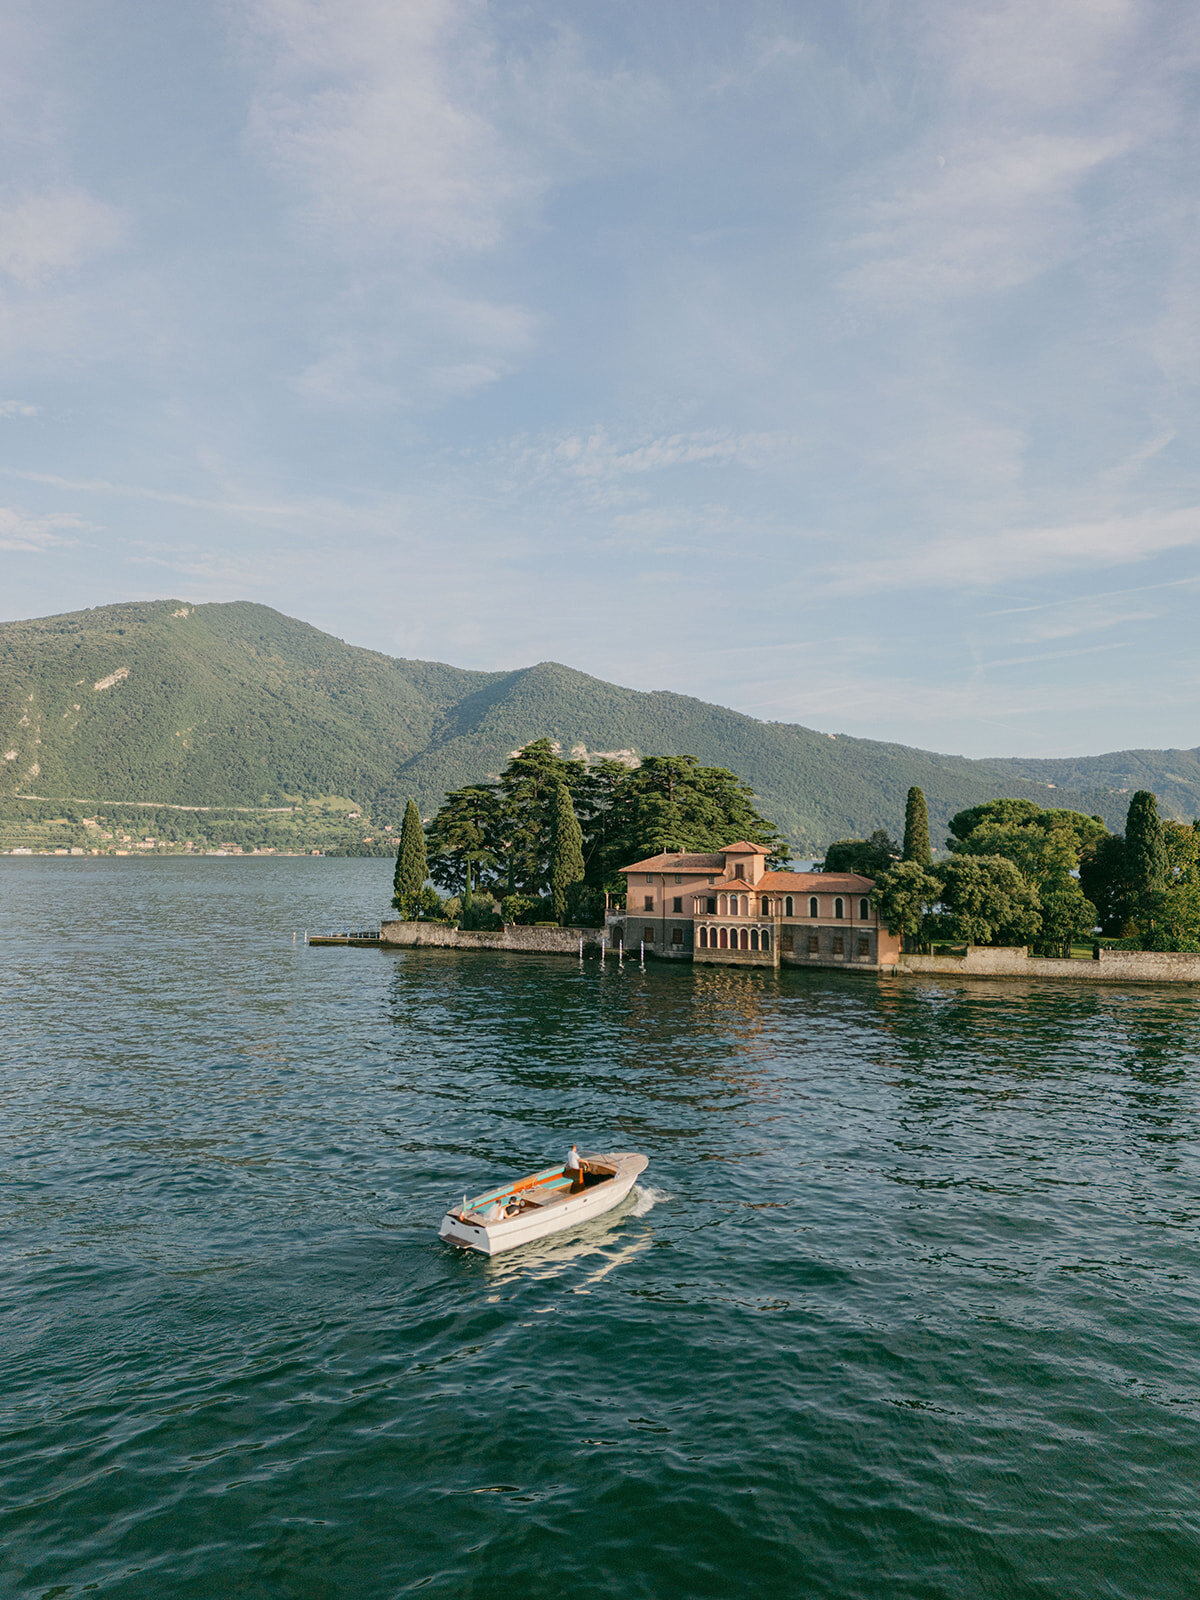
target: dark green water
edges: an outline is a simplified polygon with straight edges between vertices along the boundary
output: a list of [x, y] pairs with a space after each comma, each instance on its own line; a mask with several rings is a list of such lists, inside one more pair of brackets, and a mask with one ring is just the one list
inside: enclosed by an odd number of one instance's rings
[[[1200, 1594], [1200, 1007], [1184, 992], [878, 982], [868, 978], [663, 969], [499, 956], [305, 949], [291, 931], [379, 916], [389, 862], [196, 860], [0, 862], [0, 1227], [0, 1595], [295, 1600], [387, 1597], [885, 1597], [889, 1600], [1190, 1597]], [[572, 1139], [648, 1152], [647, 1191], [588, 1233], [492, 1261], [443, 1248], [434, 1231], [449, 1198], [556, 1158]]]

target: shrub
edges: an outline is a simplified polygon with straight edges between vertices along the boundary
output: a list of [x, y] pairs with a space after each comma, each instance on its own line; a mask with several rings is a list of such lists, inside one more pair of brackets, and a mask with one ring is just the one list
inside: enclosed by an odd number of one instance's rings
[[504, 924], [531, 925], [542, 911], [543, 904], [540, 898], [514, 893], [504, 897], [500, 904], [500, 916]]
[[496, 902], [490, 895], [475, 893], [465, 899], [462, 909], [459, 925], [461, 929], [469, 931], [498, 931], [502, 925], [501, 917]]

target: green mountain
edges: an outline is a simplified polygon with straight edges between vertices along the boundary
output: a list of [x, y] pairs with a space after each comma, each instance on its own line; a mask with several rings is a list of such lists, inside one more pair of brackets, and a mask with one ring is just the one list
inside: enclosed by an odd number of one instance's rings
[[594, 751], [683, 754], [732, 768], [754, 786], [763, 810], [804, 854], [836, 838], [901, 827], [907, 787], [920, 783], [927, 796], [936, 843], [954, 811], [1002, 793], [1083, 809], [1121, 827], [1130, 789], [1153, 788], [1172, 816], [1200, 815], [1200, 750], [1128, 752], [1069, 761], [973, 760], [755, 719], [681, 694], [631, 691], [550, 662], [510, 672], [476, 672], [359, 649], [263, 606], [242, 602], [194, 606], [171, 600], [120, 605], [0, 626], [0, 811], [27, 795], [56, 802], [267, 808], [301, 796], [347, 796], [378, 822], [397, 820], [409, 793], [429, 816], [447, 790], [500, 771], [511, 752], [538, 736]]

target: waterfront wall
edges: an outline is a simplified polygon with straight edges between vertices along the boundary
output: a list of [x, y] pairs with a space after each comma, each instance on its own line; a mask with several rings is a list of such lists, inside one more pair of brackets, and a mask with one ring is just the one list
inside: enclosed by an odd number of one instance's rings
[[964, 956], [902, 954], [893, 970], [902, 974], [936, 974], [962, 977], [1049, 978], [1082, 983], [1128, 982], [1151, 983], [1200, 983], [1200, 954], [1132, 951], [1102, 949], [1098, 960], [1032, 957], [1026, 948], [969, 946]]
[[[1099, 960], [1032, 957], [1026, 948], [969, 946], [964, 956], [900, 954], [895, 964], [795, 958], [784, 952], [782, 962], [787, 968], [835, 969], [884, 974], [1036, 979], [1047, 978], [1086, 984], [1119, 982], [1200, 984], [1200, 954], [1101, 950]], [[603, 932], [596, 928], [508, 926], [495, 932], [459, 930], [445, 923], [392, 921], [382, 925], [378, 942], [385, 947], [423, 947], [578, 955], [580, 937], [590, 953], [598, 952]], [[772, 956], [750, 951], [671, 951], [668, 958], [703, 961], [714, 959], [728, 965], [773, 966]], [[666, 952], [648, 947], [648, 952], [661, 958]], [[608, 947], [614, 949], [610, 929]]]
[[484, 949], [571, 955], [578, 955], [580, 937], [584, 940], [585, 949], [599, 949], [602, 933], [599, 929], [570, 927], [540, 927], [509, 925], [495, 932], [462, 930], [441, 923], [393, 921], [382, 924], [380, 932], [380, 945], [396, 947], [429, 947], [479, 950]]

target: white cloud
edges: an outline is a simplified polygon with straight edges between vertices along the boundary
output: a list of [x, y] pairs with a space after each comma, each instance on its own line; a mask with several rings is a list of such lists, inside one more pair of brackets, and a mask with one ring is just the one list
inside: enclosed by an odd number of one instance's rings
[[26, 481], [91, 494], [112, 495], [197, 509], [218, 511], [236, 516], [287, 518], [310, 515], [313, 502], [297, 500], [278, 502], [252, 502], [231, 498], [203, 497], [175, 491], [165, 491], [146, 485], [113, 483], [107, 480], [69, 478], [59, 475], [0, 466], [4, 475]]
[[295, 383], [303, 395], [337, 404], [437, 404], [477, 392], [511, 373], [532, 348], [542, 319], [511, 295], [493, 267], [500, 254], [527, 244], [546, 195], [581, 174], [607, 171], [606, 160], [646, 162], [647, 146], [639, 132], [662, 111], [663, 96], [653, 75], [621, 65], [593, 71], [579, 37], [561, 17], [511, 19], [481, 0], [246, 0], [242, 32], [256, 80], [247, 122], [249, 144], [281, 182], [304, 247], [351, 275], [344, 297], [315, 340], [317, 355], [303, 366]]
[[1165, 512], [1152, 511], [1036, 527], [1010, 528], [980, 536], [944, 537], [905, 550], [902, 554], [829, 567], [830, 592], [924, 588], [984, 587], [1001, 582], [1034, 578], [1046, 574], [1082, 569], [1098, 569], [1135, 563], [1172, 550], [1200, 545], [1200, 506]]
[[1146, 11], [1136, 0], [993, 0], [987, 5], [963, 6], [953, 1], [926, 11], [930, 51], [946, 61], [950, 82], [959, 103], [971, 115], [997, 110], [1056, 111], [1112, 93], [1117, 74], [1128, 61], [1128, 50]]
[[1158, 429], [1154, 435], [1127, 453], [1111, 467], [1100, 473], [1098, 481], [1107, 488], [1121, 488], [1140, 477], [1148, 465], [1173, 443], [1179, 430], [1173, 425]]
[[40, 413], [41, 408], [35, 404], [11, 399], [0, 401], [0, 417], [32, 417]]
[[787, 432], [735, 432], [731, 430], [705, 430], [614, 441], [603, 426], [585, 434], [573, 434], [538, 444], [518, 446], [517, 455], [521, 465], [536, 471], [556, 472], [583, 479], [612, 479], [694, 465], [737, 465], [751, 469], [794, 457], [802, 447], [800, 438]]
[[307, 397], [335, 404], [437, 403], [481, 390], [510, 372], [535, 339], [537, 320], [521, 307], [494, 303], [413, 282], [407, 284], [399, 317], [395, 285], [382, 283], [375, 295], [380, 307], [378, 318], [371, 327], [347, 326], [324, 342], [321, 355], [298, 375], [295, 387]]
[[309, 223], [328, 239], [342, 241], [352, 254], [377, 245], [400, 246], [421, 259], [451, 251], [488, 249], [498, 243], [510, 212], [535, 196], [541, 186], [532, 167], [487, 115], [498, 65], [485, 31], [486, 9], [473, 0], [256, 0], [249, 13], [263, 63], [263, 82], [253, 102], [251, 136], [280, 173], [301, 193]]
[[121, 240], [125, 225], [121, 214], [114, 208], [77, 189], [59, 189], [0, 201], [0, 270], [24, 288], [37, 288], [57, 273], [77, 267], [93, 254], [111, 248]]
[[76, 543], [75, 535], [89, 530], [92, 526], [76, 515], [63, 513], [40, 515], [32, 515], [11, 507], [0, 507], [0, 549], [13, 552], [40, 553]]
[[1129, 149], [1131, 141], [1123, 135], [1075, 136], [1029, 132], [1023, 135], [962, 139], [935, 163], [931, 145], [921, 157], [909, 152], [893, 177], [893, 191], [867, 204], [867, 226], [851, 244], [864, 258], [844, 275], [847, 290], [883, 303], [901, 303], [1010, 288], [1025, 283], [1065, 258], [1079, 244], [1081, 217], [1072, 200], [1081, 181]]
[[929, 104], [919, 135], [861, 183], [844, 285], [853, 294], [891, 307], [1005, 290], [1024, 284], [1076, 255], [1092, 235], [1097, 218], [1083, 200], [1083, 189], [1113, 162], [1152, 145], [1177, 126], [1182, 112], [1154, 12], [1135, 0], [996, 0], [969, 6], [950, 0], [913, 8], [914, 49], [927, 70], [923, 88]]
[[[880, 726], [906, 727], [906, 740], [939, 750], [958, 749], [947, 729], [957, 726], [971, 747], [963, 752], [980, 757], [1014, 752], [1014, 745], [1034, 743], [1025, 730], [1042, 718], [1056, 730], [1041, 753], [1059, 755], [1089, 747], [1074, 730], [1089, 720], [1121, 708], [1136, 714], [1145, 704], [1145, 684], [1104, 671], [1104, 701], [1098, 708], [1096, 672], [1088, 671], [1066, 680], [1054, 673], [1019, 684], [1007, 673], [995, 684], [972, 671], [941, 685], [925, 679], [859, 671], [852, 666], [835, 674], [823, 674], [817, 666], [804, 671], [799, 682], [794, 676], [755, 686], [760, 692], [752, 698], [739, 694], [734, 697], [737, 708], [759, 717], [851, 732], [859, 736]], [[1200, 683], [1193, 671], [1164, 684], [1161, 705], [1185, 708], [1194, 706]], [[1089, 748], [1114, 748], [1101, 736]]]
[[1099, 654], [1129, 647], [1130, 641], [1119, 640], [1108, 643], [1065, 650], [1048, 651], [1001, 658], [989, 658], [979, 663], [979, 671], [987, 671], [1015, 667], [1024, 667], [1048, 661], [1060, 661]]
[[340, 300], [327, 307], [313, 356], [294, 377], [295, 389], [307, 399], [337, 405], [439, 404], [483, 389], [508, 373], [531, 344], [537, 319], [502, 295], [462, 289], [452, 281], [505, 242], [520, 219], [529, 219], [548, 182], [535, 142], [522, 138], [506, 109], [517, 67], [494, 42], [495, 18], [478, 0], [249, 0], [243, 32], [257, 78], [247, 125], [250, 144], [285, 186], [305, 247], [352, 275]]

